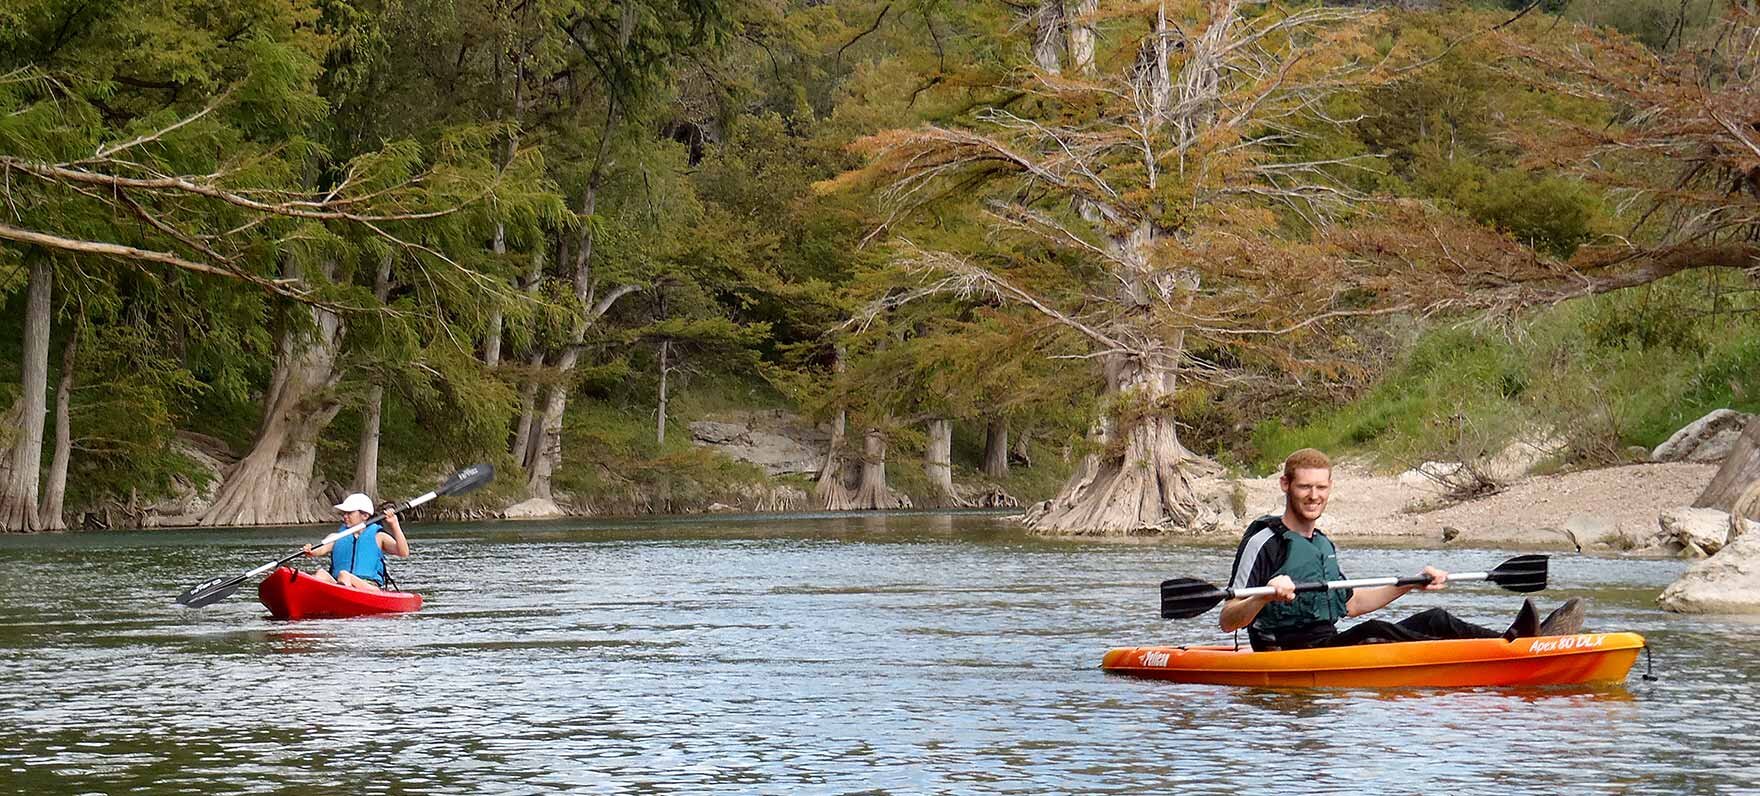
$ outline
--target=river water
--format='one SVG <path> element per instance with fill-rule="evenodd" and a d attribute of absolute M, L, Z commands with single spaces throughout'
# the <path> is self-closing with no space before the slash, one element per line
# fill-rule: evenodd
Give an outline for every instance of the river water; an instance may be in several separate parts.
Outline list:
<path fill-rule="evenodd" d="M 332 787 L 360 793 L 1130 793 L 1229 792 L 1760 793 L 1760 624 L 1735 619 L 1678 617 L 1655 610 L 1652 598 L 1685 567 L 1681 562 L 1568 555 L 1553 558 L 1553 589 L 1539 595 L 1543 611 L 1569 595 L 1591 597 L 1590 628 L 1639 631 L 1654 646 L 1656 681 L 1643 681 L 1643 659 L 1623 688 L 1284 691 L 1172 684 L 1104 675 L 1095 667 L 1108 646 L 1215 641 L 1214 616 L 1174 623 L 1156 618 L 1156 583 L 1175 574 L 1223 580 L 1232 548 L 1031 539 L 995 515 L 898 514 L 412 526 L 415 557 L 395 568 L 402 583 L 428 599 L 419 614 L 345 620 L 273 622 L 248 589 L 203 610 L 174 607 L 174 595 L 211 575 L 240 573 L 323 535 L 318 528 L 0 537 L 0 793 L 280 793 Z M 1427 561 L 1455 570 L 1485 570 L 1518 550 L 1368 548 L 1345 543 L 1346 572 L 1362 577 L 1411 572 Z M 1411 595 L 1390 609 L 1396 616 L 1435 604 L 1501 628 L 1519 600 L 1490 586 L 1463 584 L 1440 594 Z"/>

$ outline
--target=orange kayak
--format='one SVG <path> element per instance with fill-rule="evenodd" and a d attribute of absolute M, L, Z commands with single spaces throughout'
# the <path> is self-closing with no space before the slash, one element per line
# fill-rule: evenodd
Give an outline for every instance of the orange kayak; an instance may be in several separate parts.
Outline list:
<path fill-rule="evenodd" d="M 422 597 L 413 593 L 387 591 L 375 592 L 351 588 L 320 580 L 308 573 L 282 566 L 274 571 L 259 584 L 259 599 L 276 619 L 332 618 L 415 611 L 422 606 Z"/>
<path fill-rule="evenodd" d="M 1257 652 L 1225 646 L 1155 647 L 1118 648 L 1107 651 L 1100 668 L 1111 673 L 1192 683 L 1284 687 L 1451 687 L 1561 685 L 1623 681 L 1646 641 L 1636 633 L 1618 632 L 1524 638 L 1509 642 L 1499 639 L 1443 640 L 1377 644 L 1290 651 Z"/>

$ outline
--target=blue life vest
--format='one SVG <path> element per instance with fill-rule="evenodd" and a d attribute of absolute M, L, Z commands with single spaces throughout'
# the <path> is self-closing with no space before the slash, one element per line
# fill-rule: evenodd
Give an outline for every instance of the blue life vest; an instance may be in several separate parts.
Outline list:
<path fill-rule="evenodd" d="M 340 579 L 341 573 L 346 571 L 381 586 L 385 584 L 386 575 L 385 556 L 377 541 L 377 536 L 382 530 L 381 525 L 375 521 L 358 533 L 345 536 L 335 542 L 331 551 L 331 576 Z"/>

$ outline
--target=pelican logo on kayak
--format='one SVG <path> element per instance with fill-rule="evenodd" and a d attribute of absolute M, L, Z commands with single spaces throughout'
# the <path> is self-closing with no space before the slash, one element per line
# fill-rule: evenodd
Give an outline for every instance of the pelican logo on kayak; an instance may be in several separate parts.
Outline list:
<path fill-rule="evenodd" d="M 1598 648 L 1604 644 L 1605 637 L 1604 633 L 1594 635 L 1577 635 L 1560 637 L 1555 640 L 1536 641 L 1530 647 L 1530 652 L 1534 653 Z"/>
<path fill-rule="evenodd" d="M 1140 657 L 1140 665 L 1148 667 L 1166 667 L 1170 659 L 1170 654 L 1166 652 L 1150 651 L 1144 651 Z"/>

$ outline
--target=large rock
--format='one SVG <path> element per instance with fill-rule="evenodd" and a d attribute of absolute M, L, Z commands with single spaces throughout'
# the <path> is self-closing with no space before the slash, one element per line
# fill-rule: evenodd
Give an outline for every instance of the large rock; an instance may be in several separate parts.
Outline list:
<path fill-rule="evenodd" d="M 1238 479 L 1210 476 L 1195 478 L 1191 483 L 1191 489 L 1199 507 L 1198 515 L 1193 521 L 1193 529 L 1205 532 L 1237 531 L 1245 527 L 1251 518 L 1242 515 L 1250 511 L 1250 498 L 1244 483 Z"/>
<path fill-rule="evenodd" d="M 1724 547 L 1717 554 L 1695 564 L 1665 589 L 1658 599 L 1658 605 L 1665 610 L 1683 613 L 1760 613 L 1760 534 L 1745 533 Z"/>
<path fill-rule="evenodd" d="M 1651 452 L 1650 457 L 1653 461 L 1670 462 L 1682 461 L 1708 463 L 1720 462 L 1730 453 L 1751 415 L 1727 409 L 1717 409 L 1681 429 Z"/>
<path fill-rule="evenodd" d="M 726 413 L 717 419 L 701 420 L 688 424 L 694 444 L 713 449 L 732 458 L 759 466 L 771 477 L 799 473 L 816 473 L 822 464 L 830 439 L 829 433 L 813 426 L 797 416 L 780 410 Z"/>
<path fill-rule="evenodd" d="M 1677 507 L 1663 511 L 1658 519 L 1660 529 L 1650 541 L 1649 548 L 1692 558 L 1703 558 L 1717 554 L 1728 542 L 1731 525 L 1730 515 L 1726 512 L 1710 508 Z M 1744 520 L 1744 530 L 1751 531 L 1760 526 L 1750 520 Z"/>
<path fill-rule="evenodd" d="M 533 498 L 506 508 L 502 513 L 502 517 L 506 519 L 532 519 L 555 518 L 566 516 L 563 511 L 554 501 L 543 498 Z"/>

